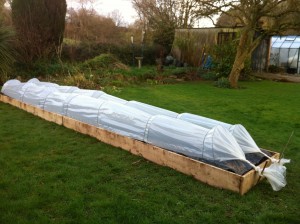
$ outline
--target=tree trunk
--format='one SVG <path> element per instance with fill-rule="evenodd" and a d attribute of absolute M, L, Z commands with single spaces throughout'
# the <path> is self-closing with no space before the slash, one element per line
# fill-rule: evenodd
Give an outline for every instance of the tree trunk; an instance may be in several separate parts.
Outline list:
<path fill-rule="evenodd" d="M 238 81 L 241 71 L 243 70 L 245 61 L 252 52 L 252 51 L 249 50 L 251 47 L 253 36 L 253 34 L 248 30 L 244 30 L 241 35 L 240 38 L 239 44 L 237 48 L 237 51 L 234 63 L 231 71 L 229 76 L 230 86 L 233 88 L 237 88 L 238 86 Z"/>
<path fill-rule="evenodd" d="M 247 57 L 247 54 L 243 53 L 245 54 L 237 54 L 232 68 L 231 72 L 229 76 L 230 86 L 233 88 L 237 88 L 238 86 L 238 80 L 241 72 L 244 67 L 244 63 Z"/>
<path fill-rule="evenodd" d="M 243 70 L 246 59 L 250 58 L 252 53 L 257 47 L 261 42 L 265 36 L 263 33 L 255 33 L 252 29 L 246 28 L 246 29 L 242 31 L 240 38 L 239 44 L 237 48 L 237 51 L 234 63 L 230 74 L 229 77 L 230 84 L 232 88 L 237 88 L 238 86 L 238 81 L 241 71 Z"/>

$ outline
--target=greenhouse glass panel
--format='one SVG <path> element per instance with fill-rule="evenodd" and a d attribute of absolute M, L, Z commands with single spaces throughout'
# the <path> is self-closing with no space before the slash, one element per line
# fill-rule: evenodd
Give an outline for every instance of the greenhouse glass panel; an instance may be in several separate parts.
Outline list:
<path fill-rule="evenodd" d="M 271 65 L 275 65 L 281 67 L 287 71 L 285 72 L 292 73 L 298 73 L 299 75 L 300 70 L 299 66 L 300 66 L 299 60 L 300 52 L 299 54 L 300 46 L 300 36 L 291 36 L 281 37 L 275 36 L 271 38 L 271 42 L 270 63 Z"/>
<path fill-rule="evenodd" d="M 297 49 L 290 49 L 288 61 L 288 66 L 291 68 L 297 68 L 297 62 L 299 58 L 298 59 L 299 55 L 298 57 L 299 50 Z"/>
<path fill-rule="evenodd" d="M 291 41 L 288 41 L 284 42 L 281 46 L 281 48 L 290 48 L 293 42 Z"/>
<path fill-rule="evenodd" d="M 271 41 L 272 45 L 272 47 L 279 47 L 284 43 L 285 39 L 284 37 L 279 38 L 281 37 L 272 37 Z"/>
<path fill-rule="evenodd" d="M 287 36 L 285 40 L 288 41 L 294 41 L 296 38 L 296 36 Z"/>
<path fill-rule="evenodd" d="M 291 46 L 292 49 L 296 49 L 294 48 L 299 49 L 300 47 L 300 42 L 294 42 Z"/>
<path fill-rule="evenodd" d="M 283 43 L 279 43 L 277 42 L 273 44 L 272 47 L 273 48 L 280 48 L 282 44 Z"/>
<path fill-rule="evenodd" d="M 279 59 L 279 66 L 286 67 L 288 63 L 289 51 L 289 49 L 282 49 L 280 50 Z"/>
<path fill-rule="evenodd" d="M 270 54 L 270 63 L 271 65 L 275 65 L 278 66 L 279 64 L 279 57 L 280 49 L 278 48 L 272 48 L 272 50 Z"/>

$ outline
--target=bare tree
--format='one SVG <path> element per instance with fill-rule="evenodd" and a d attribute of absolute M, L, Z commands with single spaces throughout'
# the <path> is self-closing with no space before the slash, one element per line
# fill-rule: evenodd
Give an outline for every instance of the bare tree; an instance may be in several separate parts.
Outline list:
<path fill-rule="evenodd" d="M 199 16 L 198 9 L 199 11 L 199 4 L 192 0 L 132 0 L 132 3 L 138 14 L 141 18 L 145 18 L 153 23 L 157 23 L 159 21 L 167 21 L 173 23 L 176 28 L 188 28 L 193 26 Z"/>
<path fill-rule="evenodd" d="M 223 13 L 219 16 L 215 25 L 217 27 L 239 27 L 243 25 L 241 24 L 240 24 L 238 19 L 235 17 L 230 15 L 235 13 L 234 10 L 230 10 L 232 11 L 225 13 L 227 14 Z"/>
<path fill-rule="evenodd" d="M 93 8 L 93 3 L 96 1 L 94 0 L 77 0 L 75 1 L 81 5 L 81 9 L 89 9 Z"/>
<path fill-rule="evenodd" d="M 89 42 L 112 43 L 114 39 L 116 39 L 117 33 L 118 35 L 117 28 L 114 22 L 111 18 L 99 15 L 94 9 L 81 8 L 77 10 L 72 8 L 68 9 L 66 25 L 66 29 L 65 33 L 66 37 L 75 40 L 85 41 Z"/>
<path fill-rule="evenodd" d="M 109 13 L 108 17 L 112 19 L 115 23 L 116 26 L 119 27 L 125 26 L 127 24 L 124 22 L 124 18 L 123 16 L 119 10 L 114 10 L 110 13 Z"/>
<path fill-rule="evenodd" d="M 199 4 L 192 0 L 132 0 L 132 3 L 138 14 L 141 20 L 144 24 L 144 29 L 146 33 L 152 32 L 153 39 L 154 43 L 164 47 L 164 51 L 168 52 L 171 48 L 174 39 L 175 29 L 178 28 L 189 28 L 193 26 L 199 16 Z M 162 55 L 162 52 L 159 53 Z"/>
<path fill-rule="evenodd" d="M 230 0 L 232 1 L 224 0 L 196 0 L 203 8 L 207 16 L 211 16 L 220 13 L 226 14 L 235 20 L 239 24 L 243 26 L 240 36 L 237 52 L 235 59 L 229 78 L 230 83 L 233 88 L 238 88 L 238 80 L 241 72 L 244 67 L 245 61 L 250 57 L 252 53 L 264 38 L 270 35 L 278 34 L 282 34 L 290 29 L 299 29 L 299 21 L 292 18 L 299 18 L 300 7 L 299 0 Z"/>

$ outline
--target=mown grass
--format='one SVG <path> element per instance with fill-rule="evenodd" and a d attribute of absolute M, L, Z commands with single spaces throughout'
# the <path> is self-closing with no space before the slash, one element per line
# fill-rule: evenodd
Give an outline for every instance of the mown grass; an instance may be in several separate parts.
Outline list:
<path fill-rule="evenodd" d="M 288 165 L 287 179 L 289 184 L 280 192 L 274 192 L 265 180 L 255 187 L 243 197 L 228 191 L 213 188 L 168 168 L 159 166 L 124 151 L 99 142 L 94 139 L 45 121 L 0 102 L 0 223 L 299 223 L 300 179 L 299 152 L 300 140 L 299 133 L 300 129 L 299 84 L 266 82 L 267 81 L 240 83 L 244 88 L 239 90 L 219 89 L 206 82 L 124 88 L 115 95 L 125 98 L 137 100 L 180 112 L 189 112 L 200 114 L 232 123 L 241 123 L 245 125 L 260 146 L 275 151 L 282 151 L 293 129 L 295 133 L 286 151 L 285 156 L 292 159 L 292 163 Z"/>

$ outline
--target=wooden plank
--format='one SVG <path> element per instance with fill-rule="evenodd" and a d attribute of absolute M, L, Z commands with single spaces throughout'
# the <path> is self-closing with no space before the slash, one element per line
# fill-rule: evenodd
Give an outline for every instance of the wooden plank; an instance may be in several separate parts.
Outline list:
<path fill-rule="evenodd" d="M 21 102 L 12 98 L 8 97 L 4 95 L 0 94 L 0 97 L 2 98 L 0 98 L 2 102 L 7 103 L 11 105 L 16 107 L 21 108 Z"/>
<path fill-rule="evenodd" d="M 48 121 L 56 123 L 60 125 L 62 125 L 62 115 L 61 115 L 54 113 L 49 112 L 32 106 L 21 102 L 15 99 L 8 97 L 4 95 L 0 94 L 0 101 L 7 103 L 13 106 L 17 107 L 26 111 L 42 118 Z"/>
<path fill-rule="evenodd" d="M 243 195 L 246 193 L 253 187 L 257 184 L 259 179 L 260 179 L 260 181 L 264 179 L 264 177 L 260 178 L 259 177 L 258 173 L 253 170 L 251 170 L 242 176 L 242 181 L 240 187 L 240 194 Z M 267 167 L 272 164 L 270 160 L 267 160 L 258 165 L 262 168 L 264 167 L 267 162 Z M 276 152 L 272 152 L 275 154 L 271 157 L 274 158 L 279 159 L 280 154 Z"/>
<path fill-rule="evenodd" d="M 20 108 L 28 112 L 29 113 L 36 115 L 36 109 L 40 109 L 38 108 L 37 108 L 31 105 L 21 102 L 20 104 Z"/>
<path fill-rule="evenodd" d="M 0 100 L 1 102 L 5 102 L 6 104 L 6 99 L 4 98 L 8 98 L 4 95 L 0 94 Z"/>
<path fill-rule="evenodd" d="M 81 122 L 68 117 L 63 117 L 63 125 L 78 132 L 89 135 L 96 138 L 102 142 L 121 148 L 131 153 L 142 157 L 157 164 L 169 167 L 183 173 L 191 176 L 200 181 L 216 187 L 230 190 L 239 193 L 241 180 L 241 176 L 201 162 L 163 149 L 146 143 L 113 133 Z"/>
<path fill-rule="evenodd" d="M 131 153 L 142 157 L 157 164 L 169 167 L 185 174 L 193 176 L 196 179 L 209 185 L 216 187 L 233 191 L 241 194 L 242 195 L 249 191 L 254 186 L 257 184 L 259 177 L 255 171 L 253 170 L 242 176 L 221 169 L 216 167 L 178 154 L 152 145 L 117 134 L 64 116 L 57 114 L 45 111 L 39 108 L 36 108 L 5 96 L 0 95 L 0 101 L 11 104 L 36 115 L 48 121 L 54 122 L 65 127 L 96 138 L 100 141 L 125 150 Z M 271 163 L 267 160 L 259 165 L 263 167 L 265 163 Z M 279 158 L 279 153 L 275 153 L 273 157 L 275 158 Z"/>
<path fill-rule="evenodd" d="M 40 109 L 36 109 L 35 111 L 35 115 L 36 115 L 48 121 L 55 123 L 59 125 L 62 125 L 63 123 L 63 117 L 62 115 L 50 112 Z"/>

